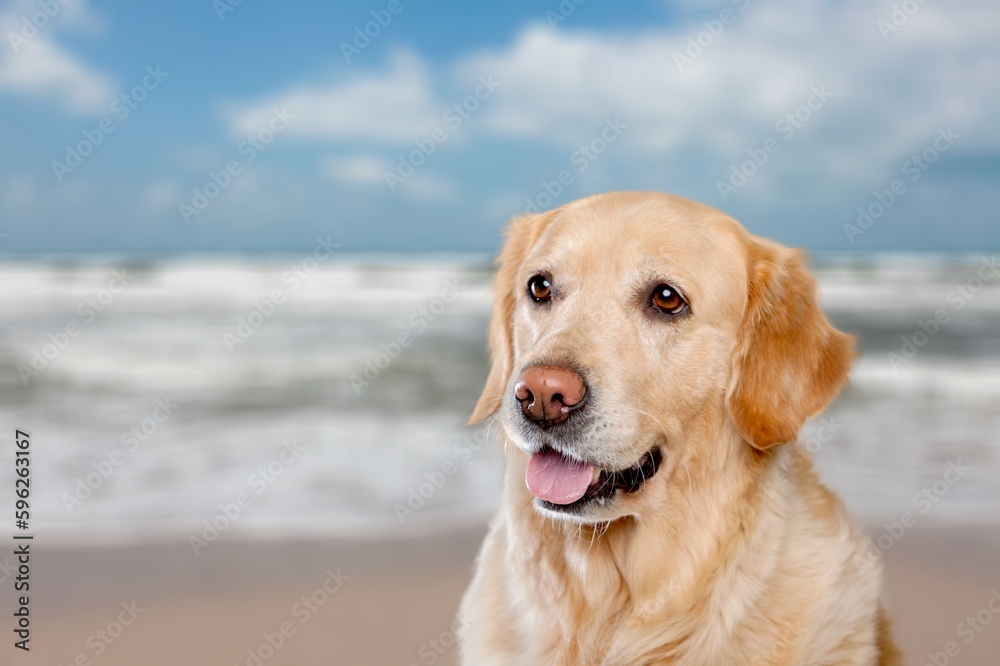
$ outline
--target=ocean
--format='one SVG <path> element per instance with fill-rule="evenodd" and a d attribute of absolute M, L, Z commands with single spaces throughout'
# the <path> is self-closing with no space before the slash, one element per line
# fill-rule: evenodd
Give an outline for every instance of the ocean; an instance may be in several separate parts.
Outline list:
<path fill-rule="evenodd" d="M 498 504 L 501 468 L 494 433 L 464 425 L 485 378 L 490 265 L 486 257 L 370 257 L 321 259 L 309 253 L 300 257 L 6 260 L 0 264 L 5 323 L 0 333 L 0 407 L 6 427 L 31 433 L 32 527 L 38 538 L 54 543 L 133 542 L 181 538 L 374 537 L 425 533 L 484 523 Z M 820 474 L 859 519 L 876 527 L 911 512 L 921 525 L 1000 523 L 1000 274 L 982 278 L 995 255 L 823 255 L 812 259 L 824 308 L 838 327 L 859 336 L 861 353 L 848 386 L 828 413 L 807 425 L 800 439 L 815 455 Z M 0 507 L 14 503 L 12 476 L 0 486 Z M 7 447 L 2 469 L 13 467 L 13 448 Z"/>

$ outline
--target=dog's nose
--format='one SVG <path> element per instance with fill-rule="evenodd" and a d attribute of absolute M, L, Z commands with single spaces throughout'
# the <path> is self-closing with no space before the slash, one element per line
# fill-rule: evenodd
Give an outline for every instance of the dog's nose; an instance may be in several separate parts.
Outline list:
<path fill-rule="evenodd" d="M 515 396 L 519 402 L 524 416 L 529 420 L 544 426 L 560 424 L 566 421 L 572 411 L 582 406 L 586 393 L 585 385 L 581 376 L 568 368 L 536 365 L 529 367 L 523 371 L 515 386 Z"/>

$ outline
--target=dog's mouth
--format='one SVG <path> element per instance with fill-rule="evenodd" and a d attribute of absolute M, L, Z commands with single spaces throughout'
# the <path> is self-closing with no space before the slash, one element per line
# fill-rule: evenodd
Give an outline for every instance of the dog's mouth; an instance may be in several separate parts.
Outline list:
<path fill-rule="evenodd" d="M 619 490 L 625 493 L 633 493 L 657 473 L 662 457 L 659 447 L 655 447 L 646 453 L 633 465 L 625 469 L 614 471 L 598 468 L 591 464 L 574 460 L 547 445 L 532 455 L 527 467 L 525 478 L 529 490 L 539 501 L 542 507 L 554 511 L 573 510 L 596 500 L 610 498 Z"/>

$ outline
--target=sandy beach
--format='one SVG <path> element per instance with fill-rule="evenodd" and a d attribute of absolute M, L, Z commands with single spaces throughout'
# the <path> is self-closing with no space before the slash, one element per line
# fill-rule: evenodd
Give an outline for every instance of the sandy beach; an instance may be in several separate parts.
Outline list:
<path fill-rule="evenodd" d="M 38 543 L 32 575 L 37 587 L 32 604 L 34 628 L 30 655 L 4 647 L 10 664 L 141 666 L 274 664 L 291 666 L 366 665 L 401 666 L 456 663 L 452 626 L 458 602 L 467 583 L 483 530 L 470 530 L 424 539 L 384 541 L 350 541 L 218 542 L 195 559 L 186 543 L 120 547 L 57 548 Z M 896 635 L 912 665 L 989 666 L 1000 663 L 1000 614 L 988 609 L 1000 607 L 1000 529 L 911 529 L 885 555 L 886 581 L 884 599 L 896 623 Z M 0 587 L 6 607 L 14 593 L 10 579 Z"/>

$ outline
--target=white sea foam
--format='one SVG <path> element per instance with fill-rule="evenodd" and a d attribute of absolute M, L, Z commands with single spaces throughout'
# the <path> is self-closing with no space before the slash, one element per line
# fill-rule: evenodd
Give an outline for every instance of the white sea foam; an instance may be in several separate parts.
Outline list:
<path fill-rule="evenodd" d="M 488 263 L 481 258 L 436 259 L 373 257 L 329 261 L 296 283 L 285 274 L 304 259 L 292 256 L 234 260 L 195 258 L 149 262 L 9 262 L 0 264 L 5 326 L 0 337 L 0 413 L 4 422 L 33 432 L 34 514 L 38 531 L 53 541 L 154 539 L 195 533 L 248 485 L 248 476 L 275 457 L 283 440 L 296 439 L 307 451 L 261 494 L 225 534 L 372 535 L 434 530 L 486 520 L 500 495 L 500 461 L 486 450 L 466 460 L 454 448 L 474 431 L 463 427 L 486 374 L 485 334 L 490 302 Z M 861 518 L 879 522 L 912 508 L 912 495 L 941 476 L 947 461 L 960 458 L 974 470 L 923 518 L 924 522 L 996 522 L 1000 515 L 1000 280 L 988 283 L 959 309 L 947 298 L 950 290 L 974 276 L 980 257 L 826 258 L 815 265 L 825 307 L 837 325 L 858 335 L 863 354 L 852 374 L 852 383 L 830 413 L 841 425 L 816 454 L 822 474 Z M 169 397 L 181 406 L 72 513 L 64 507 L 65 497 L 122 443 L 122 434 L 151 415 L 157 398 Z M 80 332 L 26 387 L 17 370 L 72 320 Z M 287 296 L 248 338 L 230 351 L 223 338 L 276 288 Z M 889 360 L 938 308 L 947 308 L 950 320 L 904 364 Z M 77 309 L 107 285 L 113 266 L 135 278 L 90 322 Z M 396 507 L 451 460 L 455 470 L 402 525 Z M 353 383 L 403 332 L 413 340 L 359 393 Z M 461 286 L 459 297 L 430 319 L 422 315 L 451 281 Z M 0 485 L 0 505 L 10 506 L 11 487 Z M 804 430 L 805 440 L 817 431 L 815 422 Z"/>

